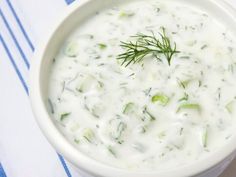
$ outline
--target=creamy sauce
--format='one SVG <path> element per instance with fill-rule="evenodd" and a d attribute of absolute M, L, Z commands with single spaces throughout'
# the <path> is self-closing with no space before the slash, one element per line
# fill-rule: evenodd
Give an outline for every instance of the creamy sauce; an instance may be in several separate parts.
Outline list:
<path fill-rule="evenodd" d="M 98 12 L 75 31 L 67 40 L 56 57 L 52 67 L 49 88 L 49 109 L 59 129 L 80 151 L 97 160 L 119 168 L 142 170 L 155 169 L 167 169 L 191 163 L 207 156 L 225 145 L 228 140 L 235 135 L 234 131 L 236 126 L 235 118 L 236 108 L 236 66 L 235 39 L 226 27 L 219 23 L 207 13 L 190 6 L 179 3 L 161 2 L 154 0 L 147 0 L 143 1 L 133 1 Z M 181 52 L 173 55 L 170 67 L 162 55 L 160 61 L 150 55 L 140 62 L 126 67 L 115 58 L 124 51 L 120 46 L 120 41 L 126 41 L 133 40 L 129 37 L 140 33 L 150 34 L 151 30 L 156 36 L 163 26 L 172 42 L 176 42 L 177 50 Z"/>

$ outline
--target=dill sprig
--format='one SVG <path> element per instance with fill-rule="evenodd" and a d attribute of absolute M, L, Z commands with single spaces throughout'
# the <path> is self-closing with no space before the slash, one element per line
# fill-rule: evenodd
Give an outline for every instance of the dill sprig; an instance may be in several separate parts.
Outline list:
<path fill-rule="evenodd" d="M 118 55 L 117 58 L 119 60 L 123 60 L 122 64 L 121 65 L 125 64 L 125 68 L 126 67 L 132 63 L 134 64 L 139 62 L 143 60 L 147 55 L 152 55 L 157 59 L 161 61 L 161 56 L 164 55 L 167 60 L 169 65 L 170 65 L 171 61 L 172 58 L 175 53 L 179 53 L 180 52 L 176 50 L 176 42 L 172 48 L 170 40 L 166 35 L 165 29 L 166 28 L 162 27 L 161 32 L 157 33 L 159 34 L 159 38 L 158 39 L 152 31 L 152 35 L 147 35 L 142 33 L 138 33 L 138 34 L 134 36 L 130 36 L 135 39 L 137 40 L 134 42 L 131 41 L 127 42 L 122 42 L 121 40 L 121 45 L 120 45 L 125 51 L 125 52 Z"/>

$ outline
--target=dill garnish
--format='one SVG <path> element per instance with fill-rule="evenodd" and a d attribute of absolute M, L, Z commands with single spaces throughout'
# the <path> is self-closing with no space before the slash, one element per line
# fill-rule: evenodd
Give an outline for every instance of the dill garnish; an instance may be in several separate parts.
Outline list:
<path fill-rule="evenodd" d="M 125 68 L 126 67 L 132 63 L 134 64 L 139 62 L 143 60 L 147 55 L 152 55 L 157 59 L 161 61 L 161 55 L 164 55 L 167 60 L 169 65 L 170 65 L 171 61 L 172 58 L 175 53 L 179 53 L 180 52 L 176 50 L 176 42 L 172 48 L 171 43 L 169 37 L 166 36 L 165 28 L 163 26 L 160 33 L 159 31 L 159 38 L 156 37 L 152 31 L 152 35 L 148 35 L 140 33 L 139 32 L 136 36 L 130 36 L 137 41 L 133 42 L 132 41 L 126 42 L 122 42 L 121 40 L 121 45 L 120 45 L 125 51 L 125 52 L 118 55 L 117 58 L 119 60 L 123 60 L 122 64 L 120 65 L 125 65 Z"/>

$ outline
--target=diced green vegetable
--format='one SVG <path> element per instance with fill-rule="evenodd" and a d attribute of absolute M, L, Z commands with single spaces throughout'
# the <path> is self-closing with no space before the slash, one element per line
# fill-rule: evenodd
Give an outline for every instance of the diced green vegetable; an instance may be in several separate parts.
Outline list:
<path fill-rule="evenodd" d="M 116 132 L 117 130 L 117 134 L 116 139 L 119 140 L 121 138 L 122 134 L 125 130 L 127 127 L 127 126 L 124 122 L 120 122 L 118 126 Z"/>
<path fill-rule="evenodd" d="M 86 128 L 83 132 L 83 136 L 88 142 L 92 143 L 92 142 L 95 137 L 95 135 L 92 129 L 88 128 Z"/>
<path fill-rule="evenodd" d="M 154 104 L 155 103 L 157 102 L 163 106 L 167 105 L 169 101 L 169 97 L 164 94 L 160 93 L 159 93 L 155 95 L 154 95 L 151 100 Z"/>
<path fill-rule="evenodd" d="M 62 121 L 68 117 L 68 116 L 72 113 L 69 112 L 61 114 L 60 119 Z"/>
<path fill-rule="evenodd" d="M 124 133 L 127 127 L 127 124 L 121 121 L 120 122 L 120 118 L 116 118 L 118 119 L 114 119 L 111 123 L 110 121 L 111 132 L 110 130 L 110 135 L 112 139 L 113 140 L 119 144 L 121 144 L 125 141 L 122 138 L 122 136 Z"/>
<path fill-rule="evenodd" d="M 65 48 L 64 52 L 66 56 L 71 57 L 76 57 L 78 54 L 78 46 L 77 42 L 73 41 L 72 41 L 70 42 L 69 42 Z"/>
<path fill-rule="evenodd" d="M 99 49 L 103 50 L 107 48 L 107 45 L 103 43 L 99 43 L 98 45 Z"/>
<path fill-rule="evenodd" d="M 230 101 L 225 107 L 228 112 L 231 113 L 233 112 L 234 101 Z"/>
<path fill-rule="evenodd" d="M 123 114 L 126 114 L 127 115 L 133 111 L 135 105 L 133 104 L 135 103 L 130 102 L 126 104 L 123 110 Z"/>
<path fill-rule="evenodd" d="M 74 141 L 76 144 L 80 144 L 80 140 L 75 138 Z"/>
<path fill-rule="evenodd" d="M 81 84 L 76 88 L 77 91 L 81 93 L 83 93 L 88 91 L 92 88 L 97 87 L 95 88 L 100 89 L 100 84 L 102 84 L 98 82 L 95 77 L 94 77 L 90 75 L 86 76 L 88 77 L 85 77 Z"/>
<path fill-rule="evenodd" d="M 181 111 L 182 110 L 195 110 L 199 112 L 201 111 L 201 108 L 199 104 L 193 103 L 187 103 L 180 105 L 177 110 L 177 113 Z"/>
<path fill-rule="evenodd" d="M 91 110 L 91 114 L 96 118 L 100 118 L 100 114 L 104 111 L 102 109 L 99 105 L 95 105 Z"/>
<path fill-rule="evenodd" d="M 147 115 L 150 120 L 151 121 L 155 121 L 156 119 L 147 109 L 147 107 L 145 105 L 143 112 L 143 114 Z"/>
<path fill-rule="evenodd" d="M 123 17 L 127 18 L 125 17 L 131 17 L 135 15 L 135 13 L 134 12 L 122 11 L 119 15 L 120 18 L 125 18 Z"/>

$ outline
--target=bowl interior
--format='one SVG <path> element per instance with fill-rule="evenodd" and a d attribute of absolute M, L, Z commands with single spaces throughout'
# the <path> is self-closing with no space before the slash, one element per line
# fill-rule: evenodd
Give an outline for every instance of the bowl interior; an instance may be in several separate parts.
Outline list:
<path fill-rule="evenodd" d="M 48 88 L 49 76 L 52 63 L 54 58 L 63 44 L 68 35 L 74 31 L 74 29 L 79 27 L 85 21 L 97 11 L 110 6 L 116 3 L 122 3 L 126 0 L 86 0 L 86 1 L 73 4 L 57 22 L 52 27 L 47 35 L 46 39 L 36 53 L 33 65 L 31 69 L 31 80 L 30 95 L 33 109 L 40 127 L 48 139 L 57 150 L 60 153 L 70 161 L 84 170 L 89 171 L 102 176 L 113 177 L 115 172 L 120 177 L 153 177 L 159 175 L 162 177 L 185 176 L 191 176 L 203 171 L 213 166 L 221 161 L 236 149 L 236 137 L 231 140 L 228 145 L 227 145 L 216 154 L 211 155 L 203 164 L 202 161 L 196 162 L 194 166 L 187 165 L 180 168 L 171 170 L 167 172 L 166 171 L 160 172 L 140 173 L 131 172 L 124 170 L 114 168 L 91 159 L 77 150 L 73 145 L 69 143 L 57 129 L 49 115 L 47 109 Z M 235 18 L 236 14 L 232 8 L 223 1 L 218 0 L 212 1 L 214 0 L 167 0 L 170 1 L 177 1 L 195 6 L 207 12 L 220 22 L 229 28 L 229 29 L 233 34 L 236 29 L 236 22 Z"/>

